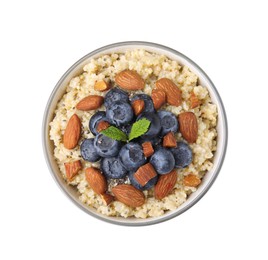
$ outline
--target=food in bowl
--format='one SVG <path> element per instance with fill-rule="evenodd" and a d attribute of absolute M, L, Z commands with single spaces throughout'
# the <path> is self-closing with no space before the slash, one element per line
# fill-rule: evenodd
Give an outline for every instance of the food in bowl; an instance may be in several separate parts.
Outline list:
<path fill-rule="evenodd" d="M 186 201 L 188 196 L 197 190 L 204 176 L 213 166 L 213 157 L 217 147 L 217 106 L 212 102 L 207 87 L 199 85 L 197 76 L 187 66 L 182 66 L 177 62 L 159 54 L 148 52 L 142 49 L 128 51 L 101 56 L 92 60 L 83 68 L 83 72 L 72 79 L 66 88 L 66 92 L 57 104 L 54 117 L 50 125 L 50 138 L 54 143 L 54 156 L 67 185 L 72 185 L 76 187 L 81 201 L 101 213 L 108 216 L 145 218 L 161 216 L 167 211 L 174 210 Z"/>

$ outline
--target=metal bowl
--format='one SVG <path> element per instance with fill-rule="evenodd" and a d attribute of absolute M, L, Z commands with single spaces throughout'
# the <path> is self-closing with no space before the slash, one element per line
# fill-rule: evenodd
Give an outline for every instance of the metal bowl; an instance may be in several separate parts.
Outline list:
<path fill-rule="evenodd" d="M 48 167 L 54 179 L 61 189 L 73 203 L 88 214 L 104 221 L 116 224 L 132 226 L 138 226 L 154 224 L 168 220 L 181 214 L 187 210 L 200 200 L 212 185 L 218 175 L 224 160 L 227 146 L 227 140 L 228 134 L 226 114 L 219 94 L 211 80 L 199 66 L 183 54 L 175 50 L 158 44 L 146 42 L 121 42 L 102 47 L 86 55 L 69 68 L 56 85 L 50 96 L 45 109 L 43 121 L 42 134 L 43 148 Z M 90 59 L 98 57 L 104 54 L 109 54 L 115 52 L 122 52 L 137 48 L 141 48 L 151 52 L 165 55 L 172 60 L 177 60 L 181 65 L 186 65 L 199 77 L 199 83 L 207 88 L 210 94 L 212 101 L 217 105 L 218 113 L 218 118 L 217 129 L 218 133 L 217 142 L 217 151 L 215 152 L 213 160 L 214 164 L 213 168 L 206 174 L 196 192 L 192 193 L 185 202 L 175 210 L 166 212 L 164 215 L 145 219 L 130 218 L 114 217 L 109 217 L 97 212 L 96 210 L 86 205 L 79 200 L 79 195 L 75 187 L 67 185 L 62 176 L 54 158 L 53 153 L 54 147 L 53 143 L 49 138 L 49 124 L 53 118 L 54 111 L 58 102 L 65 92 L 66 87 L 70 80 L 81 73 L 84 65 L 88 63 Z"/>

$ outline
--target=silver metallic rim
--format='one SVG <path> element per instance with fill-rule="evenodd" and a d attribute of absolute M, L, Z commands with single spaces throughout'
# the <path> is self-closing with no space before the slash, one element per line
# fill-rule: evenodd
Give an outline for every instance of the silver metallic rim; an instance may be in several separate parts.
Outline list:
<path fill-rule="evenodd" d="M 49 98 L 44 112 L 42 128 L 42 142 L 44 155 L 49 169 L 52 176 L 55 181 L 66 196 L 76 205 L 85 212 L 90 215 L 103 221 L 115 224 L 127 226 L 142 226 L 156 224 L 173 218 L 183 213 L 189 209 L 199 201 L 206 193 L 210 188 L 216 179 L 220 171 L 225 158 L 227 148 L 228 138 L 228 127 L 226 114 L 223 103 L 219 94 L 214 84 L 203 70 L 193 61 L 183 54 L 175 50 L 165 46 L 158 44 L 150 42 L 134 41 L 128 41 L 126 42 L 121 42 L 108 45 L 95 50 L 86 55 L 79 60 L 70 67 L 64 74 L 60 79 L 54 88 Z M 223 142 L 222 155 L 220 160 L 214 173 L 209 182 L 199 195 L 191 201 L 188 205 L 181 209 L 160 219 L 156 218 L 149 218 L 142 222 L 122 222 L 107 218 L 103 218 L 97 215 L 83 207 L 70 195 L 65 186 L 58 181 L 52 168 L 49 158 L 49 152 L 46 145 L 46 130 L 48 118 L 48 112 L 54 97 L 57 90 L 64 80 L 77 66 L 90 57 L 103 51 L 107 50 L 111 48 L 123 46 L 127 46 L 129 45 L 141 45 L 149 47 L 153 47 L 164 50 L 179 56 L 183 58 L 199 71 L 200 74 L 208 81 L 211 86 L 217 97 L 219 102 L 218 106 L 220 106 L 222 111 L 222 115 L 224 138 Z"/>

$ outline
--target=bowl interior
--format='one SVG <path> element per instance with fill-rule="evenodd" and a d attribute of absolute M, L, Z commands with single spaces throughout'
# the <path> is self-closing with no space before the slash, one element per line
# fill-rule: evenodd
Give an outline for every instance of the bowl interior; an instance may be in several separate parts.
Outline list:
<path fill-rule="evenodd" d="M 107 46 L 97 50 L 85 56 L 76 63 L 65 73 L 57 84 L 52 93 L 48 102 L 44 117 L 43 128 L 43 142 L 44 150 L 48 165 L 53 176 L 60 187 L 65 193 L 75 204 L 88 213 L 100 219 L 113 223 L 127 225 L 145 225 L 157 223 L 171 218 L 182 213 L 196 203 L 207 191 L 214 181 L 221 167 L 225 153 L 227 141 L 227 123 L 224 108 L 218 93 L 213 84 L 206 74 L 193 62 L 182 54 L 163 46 L 150 43 L 136 42 L 129 42 L 127 43 L 120 43 Z M 208 88 L 212 101 L 217 105 L 218 111 L 218 120 L 217 129 L 218 133 L 217 142 L 217 150 L 214 155 L 214 166 L 205 176 L 201 184 L 197 190 L 188 197 L 187 201 L 174 211 L 170 211 L 159 217 L 144 219 L 113 217 L 105 216 L 99 213 L 94 209 L 87 206 L 78 199 L 79 195 L 75 187 L 67 185 L 62 177 L 53 155 L 54 146 L 53 142 L 49 140 L 49 122 L 53 119 L 54 111 L 58 102 L 65 92 L 66 87 L 71 79 L 81 73 L 84 65 L 88 63 L 93 58 L 99 57 L 104 54 L 108 54 L 116 52 L 122 52 L 137 48 L 141 48 L 151 52 L 162 54 L 173 60 L 177 60 L 180 64 L 188 66 L 198 77 L 200 84 Z"/>

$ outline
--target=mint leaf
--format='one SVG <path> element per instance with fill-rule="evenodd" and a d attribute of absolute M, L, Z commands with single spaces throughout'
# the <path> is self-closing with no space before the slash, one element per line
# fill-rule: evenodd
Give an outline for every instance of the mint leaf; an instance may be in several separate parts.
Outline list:
<path fill-rule="evenodd" d="M 117 128 L 113 126 L 111 126 L 105 129 L 106 130 L 101 131 L 101 133 L 108 137 L 118 141 L 125 141 L 126 143 L 127 139 L 127 135 L 124 132 Z"/>
<path fill-rule="evenodd" d="M 146 133 L 148 130 L 151 123 L 150 121 L 144 118 L 135 122 L 132 126 L 129 136 L 129 141 L 142 135 Z"/>

